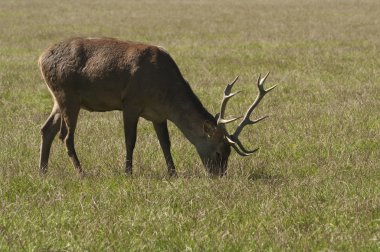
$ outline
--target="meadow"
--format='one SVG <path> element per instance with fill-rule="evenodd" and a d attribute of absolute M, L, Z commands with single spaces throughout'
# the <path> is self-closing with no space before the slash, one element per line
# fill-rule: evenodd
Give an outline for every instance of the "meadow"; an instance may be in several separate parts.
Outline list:
<path fill-rule="evenodd" d="M 380 2 L 376 0 L 268 0 L 216 1 L 212 0 L 184 1 L 179 0 L 159 1 L 83 0 L 79 1 L 1 0 L 0 5 L 0 251 L 7 251 L 248 251 L 380 251 Z M 173 156 L 179 176 L 173 180 L 167 176 L 165 162 L 151 123 L 141 119 L 138 128 L 138 137 L 134 157 L 134 175 L 126 178 L 123 171 L 125 152 L 121 112 L 94 113 L 81 110 L 76 135 L 76 149 L 87 176 L 81 180 L 77 178 L 63 145 L 57 138 L 53 143 L 48 174 L 42 178 L 38 171 L 40 128 L 51 111 L 52 99 L 39 73 L 36 60 L 46 47 L 63 39 L 76 36 L 93 37 L 105 36 L 160 45 L 168 50 L 195 92 L 208 110 L 214 114 L 218 111 L 225 85 L 240 74 L 240 79 L 235 88 L 245 90 L 230 101 L 227 114 L 231 116 L 243 114 L 256 95 L 255 83 L 259 74 L 270 71 L 267 86 L 278 84 L 277 88 L 266 97 L 253 117 L 272 115 L 269 119 L 244 130 L 242 140 L 249 148 L 260 147 L 260 151 L 252 156 L 243 158 L 233 152 L 230 157 L 227 176 L 215 179 L 207 175 L 194 148 L 173 124 L 169 124 Z"/>

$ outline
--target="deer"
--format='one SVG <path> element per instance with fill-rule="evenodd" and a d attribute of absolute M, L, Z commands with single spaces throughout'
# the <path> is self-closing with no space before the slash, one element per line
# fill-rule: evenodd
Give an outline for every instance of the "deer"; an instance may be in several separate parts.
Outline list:
<path fill-rule="evenodd" d="M 140 117 L 152 122 L 155 132 L 164 155 L 169 176 L 178 176 L 171 153 L 171 146 L 167 122 L 172 122 L 195 147 L 207 172 L 211 175 L 222 176 L 226 174 L 228 160 L 232 147 L 240 156 L 249 156 L 259 149 L 247 150 L 239 139 L 240 134 L 245 126 L 255 124 L 269 116 L 265 116 L 251 121 L 250 116 L 265 95 L 277 86 L 265 89 L 264 85 L 269 73 L 263 77 L 259 76 L 257 83 L 258 93 L 256 98 L 243 116 L 229 119 L 225 118 L 226 102 L 241 91 L 231 92 L 239 76 L 226 86 L 221 104 L 219 113 L 214 116 L 205 108 L 182 75 L 176 63 L 166 50 L 161 47 L 137 42 L 119 40 L 111 38 L 82 38 L 78 37 L 65 40 L 50 46 L 41 55 L 38 60 L 39 69 L 54 101 L 52 111 L 41 129 L 41 140 L 39 169 L 41 174 L 46 174 L 51 146 L 56 135 L 60 132 L 59 137 L 64 143 L 69 157 L 78 175 L 83 178 L 84 173 L 74 146 L 74 135 L 80 109 L 97 112 L 122 111 L 126 146 L 125 173 L 131 176 L 133 152 L 135 147 L 138 121 Z M 229 134 L 226 128 L 226 124 L 242 119 L 233 134 Z"/>

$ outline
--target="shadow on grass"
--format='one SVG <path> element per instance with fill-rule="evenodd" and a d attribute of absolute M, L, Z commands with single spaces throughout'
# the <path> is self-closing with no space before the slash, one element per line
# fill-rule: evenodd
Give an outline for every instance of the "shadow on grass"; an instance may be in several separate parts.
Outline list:
<path fill-rule="evenodd" d="M 263 180 L 266 181 L 280 181 L 284 179 L 283 176 L 279 175 L 273 175 L 262 169 L 258 170 L 256 170 L 252 171 L 250 175 L 248 176 L 248 180 L 253 181 Z"/>

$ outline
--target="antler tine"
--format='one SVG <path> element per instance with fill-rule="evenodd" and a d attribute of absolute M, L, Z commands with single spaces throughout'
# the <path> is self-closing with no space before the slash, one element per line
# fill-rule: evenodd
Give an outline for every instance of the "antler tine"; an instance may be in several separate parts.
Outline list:
<path fill-rule="evenodd" d="M 229 143 L 233 146 L 235 150 L 238 149 L 242 151 L 238 152 L 241 156 L 241 152 L 242 153 L 246 154 L 243 156 L 248 156 L 256 152 L 260 148 L 257 148 L 253 150 L 249 150 L 245 149 L 245 148 L 242 144 L 239 139 L 234 139 L 233 141 L 230 137 L 226 137 Z M 237 148 L 238 147 L 240 148 Z"/>
<path fill-rule="evenodd" d="M 270 91 L 276 87 L 277 85 L 274 86 L 266 90 L 264 89 L 264 85 L 265 81 L 269 74 L 269 72 L 262 78 L 261 79 L 261 74 L 258 79 L 257 84 L 259 91 L 259 92 L 255 100 L 249 108 L 245 114 L 244 118 L 243 119 L 232 136 L 235 141 L 236 138 L 237 140 L 239 135 L 245 126 L 248 125 L 254 124 L 268 117 L 269 116 L 264 116 L 256 120 L 250 120 L 250 118 L 249 118 L 254 110 L 258 105 L 263 97 Z"/>
<path fill-rule="evenodd" d="M 252 155 L 241 151 L 235 144 L 231 144 L 231 145 L 239 155 L 243 156 L 247 156 Z"/>
<path fill-rule="evenodd" d="M 242 91 L 236 91 L 238 92 L 231 93 L 232 88 L 239 78 L 239 76 L 237 76 L 231 83 L 227 85 L 224 91 L 224 94 L 220 109 L 220 112 L 218 117 L 217 122 L 218 125 L 222 124 L 226 124 L 232 122 L 241 118 L 241 117 L 234 118 L 230 119 L 224 119 L 224 115 L 226 107 L 228 100 L 237 94 L 241 92 Z"/>
<path fill-rule="evenodd" d="M 264 87 L 265 80 L 266 80 L 270 73 L 269 71 L 261 80 L 261 73 L 260 75 L 257 83 L 258 85 L 259 90 L 262 94 L 263 92 L 263 96 L 267 93 L 269 92 L 277 86 L 277 85 L 272 86 L 272 87 L 265 90 Z"/>

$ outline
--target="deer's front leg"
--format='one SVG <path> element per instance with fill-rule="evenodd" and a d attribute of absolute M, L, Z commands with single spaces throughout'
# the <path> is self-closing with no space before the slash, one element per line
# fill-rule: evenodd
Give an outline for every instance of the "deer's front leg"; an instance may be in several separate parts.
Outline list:
<path fill-rule="evenodd" d="M 133 151 L 135 146 L 136 138 L 137 125 L 139 117 L 135 110 L 127 106 L 124 106 L 123 114 L 124 126 L 125 138 L 126 152 L 126 156 L 125 171 L 127 175 L 131 175 L 132 173 L 132 163 Z"/>
<path fill-rule="evenodd" d="M 170 148 L 171 145 L 167 126 L 167 121 L 160 123 L 153 123 L 155 131 L 159 140 L 160 145 L 163 151 L 168 170 L 169 177 L 170 176 L 175 176 L 177 175 L 172 157 L 171 155 Z"/>

